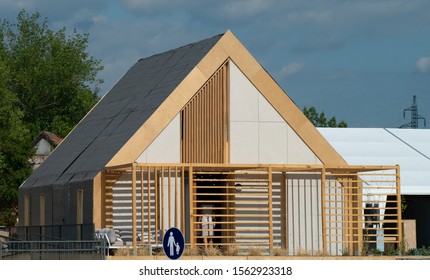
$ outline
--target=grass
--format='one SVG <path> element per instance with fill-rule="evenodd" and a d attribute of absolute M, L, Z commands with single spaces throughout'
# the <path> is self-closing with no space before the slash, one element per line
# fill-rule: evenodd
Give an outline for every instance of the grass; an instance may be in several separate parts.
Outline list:
<path fill-rule="evenodd" d="M 224 255 L 229 256 L 238 256 L 239 254 L 239 248 L 237 246 L 231 245 L 232 246 L 228 246 L 224 251 Z"/>
<path fill-rule="evenodd" d="M 183 256 L 238 256 L 242 255 L 253 256 L 267 256 L 267 252 L 266 248 L 258 247 L 251 247 L 253 248 L 239 250 L 239 247 L 233 245 L 228 247 L 210 246 L 206 249 L 202 246 L 186 246 L 183 253 Z M 376 249 L 366 250 L 366 254 L 362 254 L 361 256 L 397 256 L 401 252 L 403 256 L 430 256 L 430 247 L 415 248 L 407 250 L 403 253 L 401 249 L 404 248 L 396 248 L 388 246 L 384 252 Z M 300 248 L 298 248 L 295 254 L 291 255 L 288 250 L 281 248 L 273 248 L 270 252 L 270 256 L 301 256 L 309 257 L 314 256 L 324 257 L 329 255 L 328 253 L 321 250 L 307 250 Z M 117 256 L 133 256 L 133 249 L 131 246 L 127 246 L 114 250 L 112 255 Z M 136 256 L 149 256 L 149 248 L 145 246 L 137 248 Z M 164 250 L 157 248 L 152 251 L 152 256 L 164 256 Z M 345 249 L 341 252 L 343 256 L 350 256 L 349 250 Z"/>
<path fill-rule="evenodd" d="M 274 256 L 287 256 L 289 255 L 289 251 L 283 248 L 273 248 L 271 252 L 271 255 Z"/>
<path fill-rule="evenodd" d="M 219 247 L 215 246 L 208 246 L 208 247 L 203 250 L 205 251 L 203 251 L 206 256 L 222 256 L 223 254 Z"/>
<path fill-rule="evenodd" d="M 201 249 L 200 247 L 196 246 L 186 246 L 183 253 L 184 256 L 198 256 L 202 254 Z"/>
<path fill-rule="evenodd" d="M 262 248 L 258 247 L 254 247 L 250 249 L 249 248 L 248 254 L 249 252 L 249 256 L 262 256 L 263 252 Z"/>

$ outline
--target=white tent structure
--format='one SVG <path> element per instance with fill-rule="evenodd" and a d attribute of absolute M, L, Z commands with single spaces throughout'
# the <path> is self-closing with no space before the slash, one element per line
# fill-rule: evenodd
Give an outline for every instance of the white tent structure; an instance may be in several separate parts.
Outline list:
<path fill-rule="evenodd" d="M 403 214 L 403 219 L 415 219 L 417 227 L 417 247 L 426 246 L 430 246 L 430 129 L 405 129 L 371 128 L 318 128 L 319 131 L 344 159 L 348 164 L 355 165 L 361 165 L 365 164 L 376 165 L 400 165 L 401 193 L 406 199 L 407 208 Z"/>

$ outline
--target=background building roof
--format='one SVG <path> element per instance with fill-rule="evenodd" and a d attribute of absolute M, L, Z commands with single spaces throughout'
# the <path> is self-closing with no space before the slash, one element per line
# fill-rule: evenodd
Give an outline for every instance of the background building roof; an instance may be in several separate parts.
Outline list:
<path fill-rule="evenodd" d="M 34 145 L 42 139 L 44 139 L 54 146 L 54 147 L 59 145 L 62 142 L 63 138 L 62 138 L 57 135 L 50 132 L 44 131 L 42 131 L 38 136 L 34 142 Z"/>
<path fill-rule="evenodd" d="M 321 133 L 346 161 L 352 165 L 399 165 L 401 173 L 401 193 L 409 195 L 430 195 L 430 129 L 395 129 L 373 128 L 317 128 Z"/>

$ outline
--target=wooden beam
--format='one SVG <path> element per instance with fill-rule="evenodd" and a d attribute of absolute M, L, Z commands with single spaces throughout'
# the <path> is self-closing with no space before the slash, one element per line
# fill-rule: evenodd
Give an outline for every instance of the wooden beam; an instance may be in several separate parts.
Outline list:
<path fill-rule="evenodd" d="M 140 186 L 141 198 L 140 202 L 141 208 L 141 238 L 140 243 L 143 244 L 144 240 L 145 233 L 144 232 L 144 168 L 142 167 L 140 167 L 140 175 L 141 173 L 140 179 L 141 183 Z M 149 239 L 149 232 L 148 234 L 148 241 Z M 149 221 L 148 222 L 149 224 Z"/>
<path fill-rule="evenodd" d="M 151 241 L 151 169 L 149 165 L 146 170 L 147 174 L 147 204 L 148 226 L 148 245 Z M 157 236 L 157 229 L 154 230 L 156 231 L 155 233 Z"/>
<path fill-rule="evenodd" d="M 194 208 L 196 207 L 195 202 L 194 195 L 194 191 L 193 184 L 194 186 L 193 177 L 193 168 L 191 165 L 189 168 L 189 175 L 188 173 L 189 179 L 189 200 L 190 206 L 189 204 L 190 212 L 190 218 L 189 216 L 190 223 L 189 227 L 190 239 L 190 244 L 192 248 L 196 243 L 195 236 L 194 227 L 195 229 L 195 217 Z"/>
<path fill-rule="evenodd" d="M 285 172 L 282 172 L 281 180 L 281 238 L 282 236 L 281 244 L 283 244 L 284 249 L 288 250 L 289 243 L 288 236 L 288 227 L 287 202 L 287 187 L 286 183 L 287 177 Z"/>
<path fill-rule="evenodd" d="M 322 167 L 321 172 L 321 211 L 322 235 L 322 242 L 323 252 L 326 253 L 328 252 L 327 247 L 327 237 L 326 218 L 326 191 L 325 193 L 326 185 L 326 172 L 325 167 Z"/>
<path fill-rule="evenodd" d="M 160 195 L 159 194 L 158 175 L 158 171 L 156 166 L 154 166 L 154 181 L 155 201 L 155 235 L 156 233 L 155 239 L 157 246 L 159 243 L 157 242 L 159 242 L 158 238 L 160 234 L 160 230 L 159 217 L 160 213 L 159 206 L 159 199 Z"/>
<path fill-rule="evenodd" d="M 270 251 L 274 250 L 273 249 L 273 212 L 272 187 L 272 170 L 270 166 L 269 166 L 267 170 L 268 174 L 267 174 L 269 182 L 268 183 L 268 196 L 269 220 L 269 237 Z"/>
<path fill-rule="evenodd" d="M 401 197 L 400 180 L 400 166 L 397 165 L 395 171 L 396 169 L 396 191 L 397 197 L 396 195 L 397 201 L 397 214 L 398 214 L 397 218 L 398 236 L 398 241 L 397 239 L 399 245 L 403 242 L 403 238 L 404 238 L 403 234 L 402 215 L 402 204 L 401 206 L 402 201 Z"/>
<path fill-rule="evenodd" d="M 184 236 L 186 236 L 186 233 L 188 230 L 185 225 L 185 168 L 183 165 L 181 168 L 181 185 L 180 183 L 181 189 L 181 230 Z"/>
<path fill-rule="evenodd" d="M 136 218 L 136 166 L 132 164 L 132 239 L 133 255 L 136 256 L 137 254 L 137 240 L 136 238 L 137 234 L 136 225 L 137 227 Z"/>

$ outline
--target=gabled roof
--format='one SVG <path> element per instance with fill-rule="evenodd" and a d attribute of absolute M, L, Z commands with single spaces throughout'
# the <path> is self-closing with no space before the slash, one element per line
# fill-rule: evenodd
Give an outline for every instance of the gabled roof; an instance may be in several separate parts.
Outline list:
<path fill-rule="evenodd" d="M 99 102 L 63 141 L 51 155 L 22 186 L 22 188 L 47 185 L 61 185 L 73 182 L 91 180 L 105 167 L 133 162 L 150 144 L 222 64 L 231 59 L 235 64 L 306 144 L 325 165 L 337 166 L 347 164 L 314 127 L 267 72 L 244 47 L 231 32 L 226 33 L 163 53 L 139 60 Z"/>
<path fill-rule="evenodd" d="M 430 195 L 430 129 L 396 129 L 374 128 L 317 128 L 321 133 L 349 164 L 354 165 L 400 165 L 401 193 L 409 195 Z"/>
<path fill-rule="evenodd" d="M 41 139 L 45 139 L 48 142 L 53 146 L 55 147 L 59 145 L 62 142 L 63 138 L 62 138 L 57 135 L 50 132 L 44 131 L 42 131 L 38 136 L 34 142 L 34 144 L 37 144 Z"/>
<path fill-rule="evenodd" d="M 92 180 L 117 152 L 154 112 L 160 105 L 223 35 L 223 34 L 175 49 L 139 60 L 98 103 L 64 140 L 50 156 L 27 180 L 21 187 L 59 184 L 63 184 L 74 181 Z"/>
<path fill-rule="evenodd" d="M 271 105 L 321 161 L 324 165 L 335 166 L 347 166 L 346 162 L 325 139 L 270 75 L 247 50 L 231 32 L 227 31 L 206 55 L 174 90 L 153 114 L 136 132 L 109 162 L 107 166 L 126 164 L 134 161 L 150 144 L 191 99 L 194 95 L 227 60 L 231 60 L 241 70 L 243 74 L 266 99 Z"/>

